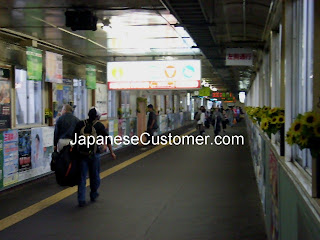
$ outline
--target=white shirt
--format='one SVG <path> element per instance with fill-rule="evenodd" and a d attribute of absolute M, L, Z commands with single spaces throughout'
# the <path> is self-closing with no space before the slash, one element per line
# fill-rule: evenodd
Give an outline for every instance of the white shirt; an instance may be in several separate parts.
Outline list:
<path fill-rule="evenodd" d="M 205 114 L 203 111 L 200 116 L 200 120 L 198 120 L 197 124 L 200 124 L 204 125 L 205 119 Z"/>

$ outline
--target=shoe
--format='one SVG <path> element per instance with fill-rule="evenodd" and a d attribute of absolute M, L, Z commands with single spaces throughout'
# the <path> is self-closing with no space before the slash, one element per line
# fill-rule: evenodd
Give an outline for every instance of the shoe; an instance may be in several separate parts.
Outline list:
<path fill-rule="evenodd" d="M 95 194 L 91 196 L 90 195 L 90 200 L 93 202 L 95 202 L 98 197 L 99 197 L 99 193 L 97 193 Z"/>
<path fill-rule="evenodd" d="M 78 207 L 79 205 L 79 207 L 83 207 L 87 204 L 86 203 L 85 201 L 79 201 Z"/>

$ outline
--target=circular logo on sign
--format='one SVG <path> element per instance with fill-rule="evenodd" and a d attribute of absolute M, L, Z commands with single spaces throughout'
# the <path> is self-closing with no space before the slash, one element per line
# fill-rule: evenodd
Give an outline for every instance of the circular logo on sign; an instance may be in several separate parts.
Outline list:
<path fill-rule="evenodd" d="M 190 78 L 194 75 L 195 71 L 194 67 L 190 65 L 188 65 L 184 67 L 183 70 L 183 74 L 186 78 Z"/>
<path fill-rule="evenodd" d="M 112 69 L 112 76 L 116 79 L 121 79 L 123 75 L 123 69 L 120 67 L 116 67 Z"/>
<path fill-rule="evenodd" d="M 165 70 L 165 74 L 168 78 L 172 78 L 175 77 L 176 73 L 176 69 L 175 67 L 170 65 L 171 66 L 167 66 Z"/>

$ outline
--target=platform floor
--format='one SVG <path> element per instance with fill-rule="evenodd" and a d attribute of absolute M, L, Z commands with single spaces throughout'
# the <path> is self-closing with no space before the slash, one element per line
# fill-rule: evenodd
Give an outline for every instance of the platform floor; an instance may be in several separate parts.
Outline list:
<path fill-rule="evenodd" d="M 0 227 L 9 222 L 9 226 L 0 231 L 0 239 L 7 240 L 25 240 L 50 239 L 79 240 L 85 239 L 132 240 L 197 240 L 201 239 L 230 240 L 244 239 L 251 240 L 267 240 L 261 206 L 253 170 L 252 161 L 244 122 L 240 122 L 236 127 L 227 129 L 227 134 L 242 134 L 245 138 L 246 146 L 217 146 L 213 145 L 201 146 L 167 146 L 162 148 L 150 147 L 145 150 L 135 147 L 129 147 L 118 152 L 118 160 L 114 161 L 108 156 L 104 157 L 102 164 L 103 178 L 101 182 L 99 199 L 94 203 L 90 203 L 83 208 L 78 208 L 76 194 L 72 188 L 62 188 L 57 185 L 53 176 L 44 178 L 18 187 L 14 189 L 0 193 Z M 192 128 L 184 128 L 179 130 L 181 134 L 192 130 Z M 213 138 L 213 131 L 212 127 L 205 132 Z M 137 161 L 123 168 L 123 164 L 132 162 Z M 115 173 L 106 172 L 107 169 L 114 169 Z M 28 216 L 33 210 L 35 214 Z"/>

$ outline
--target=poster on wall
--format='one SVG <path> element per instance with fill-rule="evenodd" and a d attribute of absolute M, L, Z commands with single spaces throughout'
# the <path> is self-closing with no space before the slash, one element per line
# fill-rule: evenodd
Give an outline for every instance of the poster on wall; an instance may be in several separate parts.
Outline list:
<path fill-rule="evenodd" d="M 3 186 L 5 187 L 12 184 L 16 183 L 18 180 L 18 170 L 19 166 L 18 159 L 18 131 L 16 130 L 9 130 L 11 131 L 7 131 L 3 132 Z"/>
<path fill-rule="evenodd" d="M 27 47 L 26 56 L 27 54 L 27 80 L 42 81 L 42 50 L 31 47 Z"/>
<path fill-rule="evenodd" d="M 86 83 L 87 89 L 96 89 L 96 66 L 87 64 L 86 67 Z"/>
<path fill-rule="evenodd" d="M 3 186 L 3 166 L 4 168 L 3 161 L 3 135 L 0 131 L 0 190 Z"/>
<path fill-rule="evenodd" d="M 26 171 L 31 169 L 31 130 L 19 130 L 18 135 L 19 139 L 18 143 L 19 159 L 19 172 Z"/>
<path fill-rule="evenodd" d="M 278 194 L 278 165 L 277 160 L 273 152 L 270 149 L 269 170 L 269 174 L 271 198 L 271 222 L 270 226 L 271 238 L 273 240 L 278 240 L 279 236 L 279 215 Z"/>
<path fill-rule="evenodd" d="M 11 128 L 11 97 L 10 92 L 11 88 L 10 81 L 10 69 L 0 68 L 0 129 L 6 129 Z"/>
<path fill-rule="evenodd" d="M 46 77 L 45 81 L 48 82 L 61 83 L 63 82 L 62 77 L 63 72 L 62 55 L 46 51 Z"/>
<path fill-rule="evenodd" d="M 53 139 L 54 131 L 54 127 L 43 127 L 42 129 L 43 147 L 43 152 L 42 169 L 42 173 L 45 173 L 51 171 L 50 167 L 51 157 L 52 154 L 54 150 L 54 144 Z"/>
<path fill-rule="evenodd" d="M 43 158 L 43 153 L 44 155 L 43 147 L 42 128 L 33 128 L 31 131 L 31 160 L 32 170 L 34 174 L 35 175 L 36 175 L 41 172 L 40 168 L 43 166 L 43 162 L 42 164 Z"/>
<path fill-rule="evenodd" d="M 106 84 L 101 84 L 97 83 L 96 86 L 96 92 L 95 90 L 96 97 L 96 101 L 95 105 L 100 111 L 102 115 L 100 119 L 102 120 L 107 119 L 107 109 L 108 101 L 107 92 L 107 88 Z"/>

